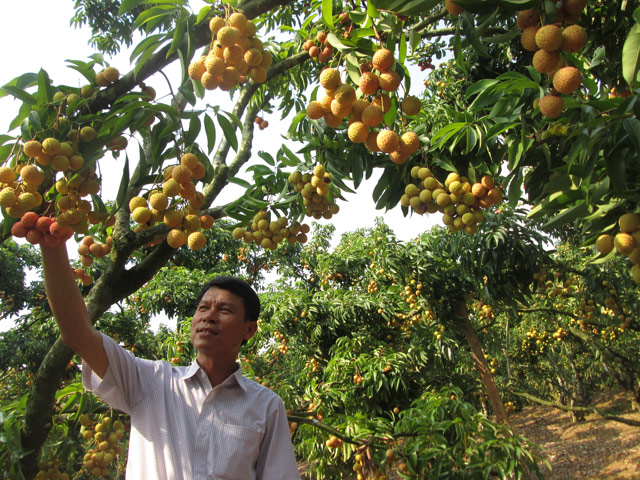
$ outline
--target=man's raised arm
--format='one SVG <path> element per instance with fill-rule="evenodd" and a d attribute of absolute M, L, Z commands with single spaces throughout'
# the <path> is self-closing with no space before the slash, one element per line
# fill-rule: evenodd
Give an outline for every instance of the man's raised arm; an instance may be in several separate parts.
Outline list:
<path fill-rule="evenodd" d="M 49 304 L 57 322 L 63 342 L 80 355 L 96 374 L 102 378 L 106 372 L 108 365 L 108 360 L 103 346 L 101 334 L 91 325 L 86 305 L 77 284 L 70 267 L 66 246 L 58 247 L 51 247 L 41 246 L 43 262 L 45 286 Z"/>

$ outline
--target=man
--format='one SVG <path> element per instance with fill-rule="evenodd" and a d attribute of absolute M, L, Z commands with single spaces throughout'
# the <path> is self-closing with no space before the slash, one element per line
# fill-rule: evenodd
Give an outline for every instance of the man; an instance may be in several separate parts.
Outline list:
<path fill-rule="evenodd" d="M 236 359 L 240 347 L 255 334 L 260 307 L 258 296 L 249 285 L 235 277 L 218 277 L 204 286 L 192 320 L 191 339 L 197 351 L 196 360 L 188 367 L 174 367 L 167 362 L 138 359 L 111 339 L 92 327 L 84 301 L 71 272 L 65 247 L 57 248 L 42 246 L 45 284 L 49 303 L 60 329 L 62 340 L 83 358 L 83 383 L 88 390 L 94 392 L 106 402 L 131 416 L 131 431 L 126 478 L 162 480 L 233 479 L 284 480 L 299 479 L 283 402 L 276 394 L 241 375 Z"/>

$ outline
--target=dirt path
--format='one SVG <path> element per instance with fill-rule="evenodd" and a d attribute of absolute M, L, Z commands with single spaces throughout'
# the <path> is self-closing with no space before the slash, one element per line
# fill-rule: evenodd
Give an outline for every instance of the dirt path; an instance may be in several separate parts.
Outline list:
<path fill-rule="evenodd" d="M 551 407 L 535 406 L 527 408 L 511 417 L 512 424 L 517 433 L 524 436 L 541 446 L 546 452 L 544 456 L 550 462 L 552 469 L 550 474 L 546 467 L 542 467 L 546 478 L 550 480 L 623 480 L 640 479 L 640 428 L 604 419 L 594 414 L 588 416 L 584 422 L 572 424 L 569 415 Z M 592 404 L 611 414 L 640 421 L 640 412 L 632 412 L 630 395 L 607 392 L 596 396 Z"/>

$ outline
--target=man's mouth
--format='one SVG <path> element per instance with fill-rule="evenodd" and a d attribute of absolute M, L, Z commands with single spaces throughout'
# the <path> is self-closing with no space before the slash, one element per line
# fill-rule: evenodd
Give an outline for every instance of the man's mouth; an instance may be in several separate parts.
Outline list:
<path fill-rule="evenodd" d="M 199 327 L 201 328 L 197 328 L 196 332 L 200 334 L 215 335 L 219 334 L 218 333 L 217 330 L 214 329 L 209 327 Z"/>

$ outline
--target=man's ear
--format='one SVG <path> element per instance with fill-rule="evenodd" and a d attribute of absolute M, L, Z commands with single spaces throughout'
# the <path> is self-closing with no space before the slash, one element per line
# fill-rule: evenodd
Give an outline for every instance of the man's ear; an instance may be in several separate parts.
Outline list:
<path fill-rule="evenodd" d="M 246 334 L 244 338 L 245 341 L 247 341 L 253 337 L 257 331 L 258 323 L 257 321 L 248 321 L 250 322 L 246 322 Z"/>

